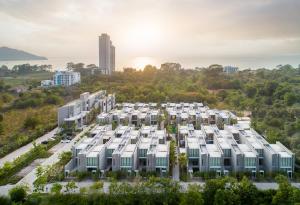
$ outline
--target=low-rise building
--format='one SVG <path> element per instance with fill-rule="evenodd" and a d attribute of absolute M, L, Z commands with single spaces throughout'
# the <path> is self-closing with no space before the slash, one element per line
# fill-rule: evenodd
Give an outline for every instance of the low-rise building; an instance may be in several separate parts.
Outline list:
<path fill-rule="evenodd" d="M 54 86 L 54 81 L 52 80 L 42 80 L 41 83 L 41 87 L 46 88 L 48 88 Z"/>
<path fill-rule="evenodd" d="M 81 79 L 80 73 L 79 72 L 67 71 L 56 71 L 53 77 L 54 85 L 57 86 L 70 86 L 77 83 L 80 83 Z"/>
<path fill-rule="evenodd" d="M 142 103 L 134 104 L 124 103 L 123 106 L 119 105 L 116 106 L 120 109 L 116 109 L 112 110 L 108 113 L 102 113 L 97 116 L 97 123 L 102 125 L 114 123 L 118 125 L 133 125 L 137 127 L 140 127 L 144 125 L 157 125 L 159 121 L 160 115 L 160 110 L 156 109 L 156 105 L 154 104 L 146 104 Z"/>
<path fill-rule="evenodd" d="M 212 125 L 216 124 L 220 129 L 223 129 L 224 125 L 232 124 L 232 120 L 237 118 L 234 114 L 229 111 L 225 110 L 210 109 L 209 107 L 205 106 L 201 103 L 167 103 L 161 105 L 166 111 L 169 124 L 176 125 L 180 124 L 181 125 L 193 124 L 196 128 L 200 128 L 201 125 L 207 125 L 212 124 Z"/>
<path fill-rule="evenodd" d="M 220 130 L 216 125 L 206 125 L 201 127 L 201 130 L 194 129 L 193 125 L 190 124 L 186 126 L 179 125 L 179 130 L 178 137 L 180 149 L 182 153 L 186 153 L 188 161 L 188 172 L 192 174 L 193 172 L 200 171 L 202 172 L 213 171 L 220 175 L 226 175 L 230 172 L 246 172 L 255 177 L 259 174 L 263 175 L 270 172 L 278 172 L 285 173 L 288 177 L 292 177 L 294 171 L 295 161 L 295 155 L 283 145 L 279 141 L 274 144 L 269 144 L 264 138 L 251 128 L 245 129 L 238 124 L 232 125 L 225 125 L 224 130 Z"/>
<path fill-rule="evenodd" d="M 72 160 L 65 166 L 65 170 L 67 173 L 78 170 L 79 171 L 91 171 L 95 172 L 98 171 L 105 172 L 110 170 L 113 171 L 124 171 L 130 173 L 134 173 L 142 171 L 154 171 L 163 174 L 169 171 L 169 142 L 166 141 L 166 130 L 158 130 L 156 126 L 144 126 L 137 130 L 129 126 L 119 126 L 114 130 L 111 129 L 111 125 L 106 125 L 104 126 L 97 126 L 90 132 L 90 136 L 82 140 L 72 148 Z"/>
<path fill-rule="evenodd" d="M 115 102 L 115 96 L 114 94 L 106 95 L 106 91 L 101 90 L 101 91 L 96 92 L 91 94 L 87 92 L 81 94 L 79 99 L 73 101 L 59 108 L 58 109 L 58 126 L 63 126 L 61 125 L 66 124 L 68 127 L 73 126 L 79 128 L 86 124 L 89 120 L 88 118 L 88 114 L 93 110 L 98 110 L 98 112 L 107 112 L 114 108 Z"/>
<path fill-rule="evenodd" d="M 223 72 L 225 72 L 227 74 L 232 74 L 238 72 L 239 68 L 235 66 L 224 66 L 223 68 Z"/>

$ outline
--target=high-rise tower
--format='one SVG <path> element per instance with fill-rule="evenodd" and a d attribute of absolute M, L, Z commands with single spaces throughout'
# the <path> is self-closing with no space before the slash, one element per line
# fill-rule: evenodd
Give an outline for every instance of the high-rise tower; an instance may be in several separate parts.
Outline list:
<path fill-rule="evenodd" d="M 106 34 L 101 34 L 101 36 L 99 36 L 99 69 L 101 69 L 102 73 L 107 75 L 111 75 L 115 70 L 115 48 L 112 44 L 111 39 L 110 41 L 110 36 Z"/>

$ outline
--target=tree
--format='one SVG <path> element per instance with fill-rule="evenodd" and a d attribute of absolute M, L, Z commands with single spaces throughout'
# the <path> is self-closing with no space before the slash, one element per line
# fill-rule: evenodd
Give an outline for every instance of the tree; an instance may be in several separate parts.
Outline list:
<path fill-rule="evenodd" d="M 73 181 L 68 182 L 65 186 L 66 190 L 66 192 L 74 192 L 76 188 L 77 189 L 78 188 L 75 182 Z"/>
<path fill-rule="evenodd" d="M 170 143 L 170 154 L 169 158 L 170 164 L 170 172 L 172 172 L 173 168 L 174 164 L 175 166 L 176 158 L 175 151 L 176 147 L 175 146 L 176 143 L 173 139 Z"/>
<path fill-rule="evenodd" d="M 102 191 L 103 187 L 103 182 L 99 181 L 97 181 L 92 185 L 90 187 L 90 191 L 93 192 L 98 192 Z"/>
<path fill-rule="evenodd" d="M 217 193 L 214 195 L 214 203 L 212 204 L 217 205 L 226 205 L 226 194 L 224 189 L 219 189 L 215 192 Z"/>
<path fill-rule="evenodd" d="M 4 134 L 4 127 L 2 122 L 0 122 L 0 136 Z"/>
<path fill-rule="evenodd" d="M 182 195 L 180 202 L 180 205 L 200 205 L 204 204 L 204 202 L 201 191 L 201 187 L 200 186 L 195 184 L 196 185 L 189 185 L 188 189 L 186 193 Z"/>
<path fill-rule="evenodd" d="M 38 166 L 36 170 L 36 175 L 37 179 L 35 180 L 33 184 L 34 186 L 34 192 L 43 192 L 47 182 L 47 178 L 45 174 L 47 171 L 47 169 L 45 169 L 41 166 Z"/>
<path fill-rule="evenodd" d="M 28 187 L 24 186 L 17 186 L 13 188 L 9 191 L 9 193 L 11 200 L 12 201 L 17 203 L 22 202 L 24 202 L 26 197 L 27 197 L 27 195 Z"/>
<path fill-rule="evenodd" d="M 203 192 L 203 196 L 205 204 L 206 205 L 213 205 L 214 203 L 215 196 L 217 191 L 225 188 L 226 180 L 222 178 L 218 179 L 215 179 L 207 180 L 204 187 Z M 222 195 L 224 193 L 219 193 L 219 195 Z"/>
<path fill-rule="evenodd" d="M 6 196 L 0 196 L 0 204 L 3 205 L 11 205 L 12 204 L 10 198 Z"/>
<path fill-rule="evenodd" d="M 62 185 L 59 183 L 54 183 L 51 188 L 51 193 L 58 194 L 60 193 L 62 189 Z"/>
<path fill-rule="evenodd" d="M 34 116 L 30 116 L 26 118 L 24 122 L 24 128 L 28 129 L 27 128 L 33 129 L 39 124 L 39 120 L 35 117 Z"/>
<path fill-rule="evenodd" d="M 279 205 L 282 204 L 294 204 L 298 202 L 300 202 L 300 197 L 296 195 L 300 194 L 299 193 L 299 190 L 294 190 L 297 188 L 292 187 L 285 176 L 281 175 L 280 175 L 276 177 L 276 180 L 279 185 L 279 187 L 276 192 L 277 193 L 273 196 L 272 203 L 273 204 Z"/>
<path fill-rule="evenodd" d="M 234 192 L 240 196 L 240 201 L 241 199 L 242 204 L 247 205 L 251 205 L 255 204 L 257 195 L 258 195 L 258 191 L 255 185 L 250 182 L 246 176 L 244 176 L 240 183 L 236 183 L 237 185 L 233 187 Z"/>
<path fill-rule="evenodd" d="M 285 94 L 284 97 L 285 104 L 289 106 L 293 105 L 296 101 L 297 103 L 297 96 L 293 93 L 289 92 Z"/>

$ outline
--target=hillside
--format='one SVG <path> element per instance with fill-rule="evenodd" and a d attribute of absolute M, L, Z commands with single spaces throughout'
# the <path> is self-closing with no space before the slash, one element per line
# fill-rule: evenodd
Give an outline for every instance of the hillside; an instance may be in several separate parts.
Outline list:
<path fill-rule="evenodd" d="M 47 60 L 47 58 L 45 57 L 39 56 L 23 51 L 10 48 L 6 47 L 0 47 L 0 61 L 7 61 L 24 60 Z"/>

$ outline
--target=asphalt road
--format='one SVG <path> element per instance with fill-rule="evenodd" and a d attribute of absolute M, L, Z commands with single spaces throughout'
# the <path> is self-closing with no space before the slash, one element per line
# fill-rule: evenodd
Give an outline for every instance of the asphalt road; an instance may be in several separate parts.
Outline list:
<path fill-rule="evenodd" d="M 30 143 L 12 152 L 4 157 L 0 159 L 0 167 L 2 167 L 3 166 L 5 162 L 11 162 L 15 160 L 15 159 L 21 155 L 25 154 L 27 152 L 32 148 L 33 148 L 33 142 Z M 51 131 L 40 137 L 35 140 L 36 143 L 39 144 L 43 141 L 44 141 L 54 136 L 58 129 L 59 128 L 56 128 Z"/>

